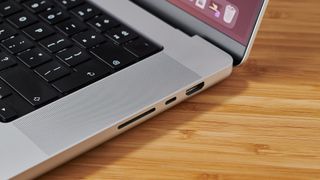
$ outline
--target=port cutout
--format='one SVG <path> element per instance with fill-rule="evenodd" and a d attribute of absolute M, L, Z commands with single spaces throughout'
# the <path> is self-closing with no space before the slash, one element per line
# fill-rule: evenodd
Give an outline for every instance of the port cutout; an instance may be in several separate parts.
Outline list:
<path fill-rule="evenodd" d="M 166 105 L 168 105 L 172 103 L 178 99 L 175 97 L 174 97 L 170 99 L 165 102 Z"/>
<path fill-rule="evenodd" d="M 201 90 L 204 86 L 206 84 L 203 82 L 199 84 L 198 84 L 195 86 L 194 86 L 186 91 L 186 95 L 189 96 L 190 96 Z"/>
<path fill-rule="evenodd" d="M 120 129 L 124 128 L 133 123 L 139 120 L 140 119 L 141 119 L 146 116 L 151 114 L 152 113 L 157 109 L 155 108 L 153 108 L 145 112 L 130 120 L 118 126 L 118 129 Z"/>

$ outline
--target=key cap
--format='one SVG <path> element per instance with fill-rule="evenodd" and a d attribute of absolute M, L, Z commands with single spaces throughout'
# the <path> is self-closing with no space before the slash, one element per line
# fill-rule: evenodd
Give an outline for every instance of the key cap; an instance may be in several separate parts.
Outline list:
<path fill-rule="evenodd" d="M 92 26 L 94 28 L 101 32 L 104 32 L 110 29 L 119 25 L 119 22 L 113 18 L 110 17 L 106 15 L 101 15 L 103 16 L 97 16 L 92 19 L 88 21 L 88 24 Z"/>
<path fill-rule="evenodd" d="M 64 35 L 69 36 L 76 34 L 82 31 L 87 29 L 85 24 L 81 22 L 74 19 L 70 20 L 68 20 L 59 24 L 56 26 Z"/>
<path fill-rule="evenodd" d="M 100 13 L 100 11 L 96 8 L 93 6 L 89 4 L 84 4 L 82 5 L 77 7 L 71 10 L 72 13 L 80 19 L 84 21 L 89 19 Z"/>
<path fill-rule="evenodd" d="M 8 39 L 3 41 L 2 44 L 10 53 L 15 54 L 23 51 L 32 47 L 33 47 L 33 43 L 29 40 L 23 36 L 21 35 L 17 35 L 19 36 L 13 36 Z"/>
<path fill-rule="evenodd" d="M 68 66 L 75 66 L 81 63 L 90 59 L 90 55 L 86 52 L 83 50 L 79 48 L 74 46 L 75 47 L 70 48 L 58 53 L 57 56 L 60 60 L 65 62 Z"/>
<path fill-rule="evenodd" d="M 7 1 L 7 2 L 0 3 L 0 16 L 7 16 L 15 13 L 21 10 L 20 6 L 18 6 L 15 2 L 11 1 Z"/>
<path fill-rule="evenodd" d="M 0 24 L 0 40 L 6 39 L 16 34 L 17 33 L 15 29 L 10 26 L 6 23 L 2 23 L 4 24 Z"/>
<path fill-rule="evenodd" d="M 114 45 L 110 43 L 111 44 L 104 44 L 91 50 L 91 53 L 95 55 L 99 60 L 101 60 L 106 63 L 111 67 L 116 70 L 118 70 L 126 67 L 130 65 L 135 62 L 136 57 L 124 49 L 118 46 Z"/>
<path fill-rule="evenodd" d="M 137 36 L 137 34 L 130 29 L 124 26 L 120 26 L 122 27 L 115 28 L 109 31 L 106 35 L 112 39 L 116 42 L 120 44 L 122 44 L 126 42 L 136 38 Z"/>
<path fill-rule="evenodd" d="M 35 69 L 35 72 L 41 76 L 44 79 L 48 82 L 51 82 L 56 80 L 64 76 L 68 75 L 71 71 L 67 68 L 62 65 L 56 61 L 52 61 L 50 62 L 45 64 Z"/>
<path fill-rule="evenodd" d="M 58 3 L 59 4 L 65 9 L 70 9 L 83 3 L 85 1 L 83 0 L 56 0 Z"/>
<path fill-rule="evenodd" d="M 9 86 L 8 88 L 6 84 L 1 81 L 0 82 L 0 99 L 2 99 L 12 94 L 9 88 Z"/>
<path fill-rule="evenodd" d="M 68 47 L 72 45 L 73 43 L 69 40 L 60 35 L 53 35 L 39 42 L 43 47 L 49 51 L 49 52 L 54 53 Z"/>
<path fill-rule="evenodd" d="M 31 12 L 36 13 L 42 12 L 43 11 L 52 6 L 53 4 L 51 3 L 47 0 L 33 0 L 29 1 L 25 3 L 24 2 L 24 6 L 28 8 Z"/>
<path fill-rule="evenodd" d="M 17 113 L 8 105 L 1 102 L 0 103 L 0 121 L 4 123 L 7 123 L 14 119 L 17 115 Z"/>
<path fill-rule="evenodd" d="M 99 79 L 111 73 L 110 72 L 110 71 L 105 65 L 98 61 L 91 60 L 87 62 L 82 64 L 77 67 L 76 66 L 77 72 L 72 74 L 53 83 L 53 86 L 62 93 L 69 93 L 74 90 L 78 89 L 89 83 Z"/>
<path fill-rule="evenodd" d="M 78 34 L 73 37 L 73 40 L 77 42 L 80 45 L 85 48 L 90 48 L 99 44 L 107 40 L 106 39 L 106 38 L 99 34 L 94 31 L 90 31 L 92 30 L 84 32 Z"/>
<path fill-rule="evenodd" d="M 36 21 L 37 23 L 37 18 L 33 15 L 27 12 L 23 11 L 23 12 L 18 13 L 7 18 L 7 19 L 11 24 L 17 28 L 22 28 L 35 23 Z"/>
<path fill-rule="evenodd" d="M 16 65 L 16 61 L 15 60 L 14 61 L 12 57 L 7 54 L 3 52 L 1 52 L 0 55 L 0 70 L 2 70 L 12 66 Z"/>
<path fill-rule="evenodd" d="M 35 49 L 32 49 L 25 51 L 21 53 L 17 56 L 19 60 L 20 60 L 26 65 L 30 68 L 33 68 L 46 62 L 52 59 L 51 58 L 48 54 L 47 54 L 38 48 L 33 48 Z"/>
<path fill-rule="evenodd" d="M 38 78 L 35 74 L 31 73 L 20 67 L 16 66 L 0 73 L 0 77 L 25 99 L 32 105 L 35 106 L 40 106 L 52 100 L 58 96 L 58 93 L 54 89 L 49 86 L 42 80 Z"/>
<path fill-rule="evenodd" d="M 17 119 L 17 118 L 27 114 L 35 110 L 36 108 L 31 105 L 31 104 L 18 94 L 13 91 L 15 90 L 11 90 L 12 92 L 12 94 L 0 100 L 5 104 L 6 104 L 12 108 L 17 113 L 17 117 L 14 118 L 10 121 Z"/>
<path fill-rule="evenodd" d="M 51 8 L 46 11 L 41 13 L 40 12 L 40 17 L 44 20 L 50 24 L 55 24 L 63 21 L 69 18 L 69 16 L 66 12 L 61 10 L 57 8 Z"/>
<path fill-rule="evenodd" d="M 39 23 L 32 25 L 24 29 L 23 32 L 27 34 L 31 39 L 35 40 L 39 40 L 55 33 L 55 31 L 50 27 L 43 23 Z"/>
<path fill-rule="evenodd" d="M 125 47 L 125 48 L 134 54 L 139 58 L 141 59 L 151 55 L 161 50 L 159 49 L 162 49 L 153 43 L 143 38 L 139 38 L 139 39 L 134 40 L 130 42 L 123 46 Z"/>

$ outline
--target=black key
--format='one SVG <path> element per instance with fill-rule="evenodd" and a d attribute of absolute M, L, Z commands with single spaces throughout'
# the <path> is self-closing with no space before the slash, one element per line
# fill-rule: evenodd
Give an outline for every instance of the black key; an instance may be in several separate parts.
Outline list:
<path fill-rule="evenodd" d="M 8 86 L 7 88 L 7 84 L 6 86 L 1 80 L 0 82 L 0 99 L 2 99 L 12 94 Z"/>
<path fill-rule="evenodd" d="M 29 40 L 23 36 L 21 35 L 17 35 L 19 36 L 13 36 L 8 39 L 3 41 L 2 44 L 10 53 L 15 54 L 26 50 L 32 47 L 33 47 L 33 43 Z"/>
<path fill-rule="evenodd" d="M 15 118 L 15 119 L 31 112 L 35 110 L 36 108 L 31 105 L 31 104 L 18 94 L 16 92 L 15 94 L 13 89 L 12 91 L 13 93 L 10 95 L 2 99 L 1 98 L 1 102 L 5 103 L 6 104 L 12 108 L 16 112 L 18 117 Z M 13 118 L 12 120 L 14 120 Z"/>
<path fill-rule="evenodd" d="M 110 74 L 110 70 L 103 64 L 98 61 L 94 61 L 92 60 L 82 64 L 76 68 L 78 72 L 72 74 L 53 83 L 53 86 L 57 89 L 62 93 L 68 93 L 72 91 L 80 88 L 85 85 L 89 83 L 97 80 L 109 74 Z"/>
<path fill-rule="evenodd" d="M 11 16 L 6 19 L 11 23 L 11 24 L 17 28 L 22 28 L 35 23 L 36 21 L 37 23 L 37 18 L 33 15 L 29 13 L 24 11 L 25 12 L 21 12 L 17 14 Z"/>
<path fill-rule="evenodd" d="M 64 35 L 69 36 L 76 34 L 82 31 L 87 29 L 85 24 L 79 21 L 72 19 L 73 20 L 69 20 L 64 22 L 57 25 L 57 27 Z"/>
<path fill-rule="evenodd" d="M 50 27 L 43 23 L 39 23 L 32 25 L 28 27 L 23 30 L 31 39 L 35 40 L 39 40 L 48 36 L 54 33 L 55 31 Z"/>
<path fill-rule="evenodd" d="M 113 18 L 110 17 L 105 15 L 101 15 L 103 16 L 97 16 L 94 18 L 88 21 L 89 26 L 90 25 L 99 31 L 102 32 L 106 31 L 110 29 L 119 25 L 119 22 Z"/>
<path fill-rule="evenodd" d="M 66 9 L 70 9 L 83 3 L 85 1 L 83 0 L 56 0 L 58 3 L 59 4 L 64 8 Z"/>
<path fill-rule="evenodd" d="M 26 65 L 30 68 L 33 68 L 50 60 L 51 60 L 51 57 L 38 48 L 34 48 L 36 49 L 31 49 L 27 51 L 23 52 L 18 55 L 18 58 Z"/>
<path fill-rule="evenodd" d="M 56 80 L 64 76 L 68 75 L 71 71 L 67 68 L 63 66 L 59 63 L 56 61 L 52 61 L 50 62 L 45 64 L 35 69 L 36 74 L 37 73 L 48 82 L 51 82 Z"/>
<path fill-rule="evenodd" d="M 72 45 L 73 43 L 69 40 L 60 35 L 54 35 L 40 41 L 39 43 L 45 48 L 52 53 L 54 53 Z"/>
<path fill-rule="evenodd" d="M 129 52 L 124 49 L 120 47 L 110 43 L 111 44 L 104 44 L 98 47 L 91 50 L 92 53 L 99 59 L 105 62 L 114 69 L 116 69 L 116 70 L 124 68 L 132 64 L 136 58 L 136 57 Z"/>
<path fill-rule="evenodd" d="M 40 13 L 40 17 L 50 24 L 55 24 L 63 21 L 69 18 L 69 16 L 66 12 L 61 10 L 57 8 L 49 8 L 47 11 Z"/>
<path fill-rule="evenodd" d="M 1 52 L 0 55 L 0 70 L 2 70 L 15 65 L 16 63 L 15 59 L 14 61 L 13 58 L 5 53 Z"/>
<path fill-rule="evenodd" d="M 17 115 L 17 114 L 9 105 L 2 103 L 0 103 L 0 121 L 4 123 L 7 123 L 13 120 Z"/>
<path fill-rule="evenodd" d="M 16 67 L 8 69 L 7 70 L 0 73 L 0 77 L 25 99 L 32 105 L 35 106 L 39 106 L 44 104 L 52 100 L 58 96 L 58 94 L 54 89 L 49 86 L 42 80 L 38 78 L 35 74 L 27 72 L 26 70 L 20 67 L 16 66 Z"/>
<path fill-rule="evenodd" d="M 139 58 L 144 58 L 157 52 L 160 51 L 161 48 L 156 45 L 153 43 L 145 39 L 141 38 L 134 40 L 130 42 L 123 46 L 125 47 L 125 48 L 134 54 Z"/>
<path fill-rule="evenodd" d="M 7 16 L 15 13 L 21 10 L 21 7 L 14 2 L 12 1 L 8 1 L 6 2 L 0 3 L 0 16 Z"/>
<path fill-rule="evenodd" d="M 106 33 L 107 37 L 108 36 L 116 42 L 120 44 L 124 43 L 137 37 L 137 34 L 130 29 L 126 27 L 122 26 L 121 27 L 115 28 Z"/>
<path fill-rule="evenodd" d="M 94 31 L 87 31 L 78 34 L 73 37 L 74 42 L 75 41 L 83 47 L 86 48 L 90 48 L 99 44 L 105 41 L 107 39 L 98 33 Z"/>
<path fill-rule="evenodd" d="M 57 56 L 60 60 L 64 61 L 68 66 L 75 66 L 89 59 L 90 59 L 90 55 L 88 53 L 81 49 L 77 47 L 74 47 L 70 48 L 58 53 Z"/>
<path fill-rule="evenodd" d="M 12 27 L 5 23 L 1 24 L 0 25 L 0 40 L 2 40 L 10 37 L 16 34 L 17 33 L 15 29 L 12 28 Z"/>
<path fill-rule="evenodd" d="M 82 20 L 87 20 L 91 18 L 100 13 L 100 10 L 99 10 L 95 7 L 89 4 L 84 4 L 71 10 L 72 13 L 76 16 Z"/>
<path fill-rule="evenodd" d="M 52 4 L 52 3 L 47 0 L 33 0 L 29 1 L 23 4 L 28 8 L 28 9 L 34 13 L 38 13 L 45 10 L 53 5 Z"/>

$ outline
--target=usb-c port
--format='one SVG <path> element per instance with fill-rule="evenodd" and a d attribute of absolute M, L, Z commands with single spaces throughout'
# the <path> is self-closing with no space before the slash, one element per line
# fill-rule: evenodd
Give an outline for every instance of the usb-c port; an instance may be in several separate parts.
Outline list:
<path fill-rule="evenodd" d="M 186 91 L 186 95 L 189 96 L 190 96 L 201 90 L 204 86 L 206 84 L 203 82 L 199 84 L 195 86 L 194 86 Z"/>
<path fill-rule="evenodd" d="M 172 103 L 178 99 L 175 97 L 174 97 L 170 99 L 165 102 L 166 105 L 168 105 Z"/>

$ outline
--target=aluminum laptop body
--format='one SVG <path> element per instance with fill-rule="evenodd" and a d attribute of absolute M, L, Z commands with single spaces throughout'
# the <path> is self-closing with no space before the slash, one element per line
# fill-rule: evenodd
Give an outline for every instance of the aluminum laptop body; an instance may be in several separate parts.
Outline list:
<path fill-rule="evenodd" d="M 155 15 L 133 2 L 126 0 L 90 0 L 94 4 L 110 13 L 140 33 L 146 36 L 164 48 L 162 51 L 142 61 L 62 98 L 20 118 L 10 123 L 0 123 L 0 179 L 27 179 L 34 178 L 81 154 L 113 137 L 118 135 L 169 108 L 221 81 L 231 74 L 234 63 L 234 55 L 216 46 L 209 40 L 200 35 L 191 35 L 167 22 L 161 17 Z M 245 60 L 251 47 L 267 2 L 263 0 L 263 5 L 257 17 L 257 22 L 255 26 L 245 53 L 244 52 L 241 61 Z"/>

